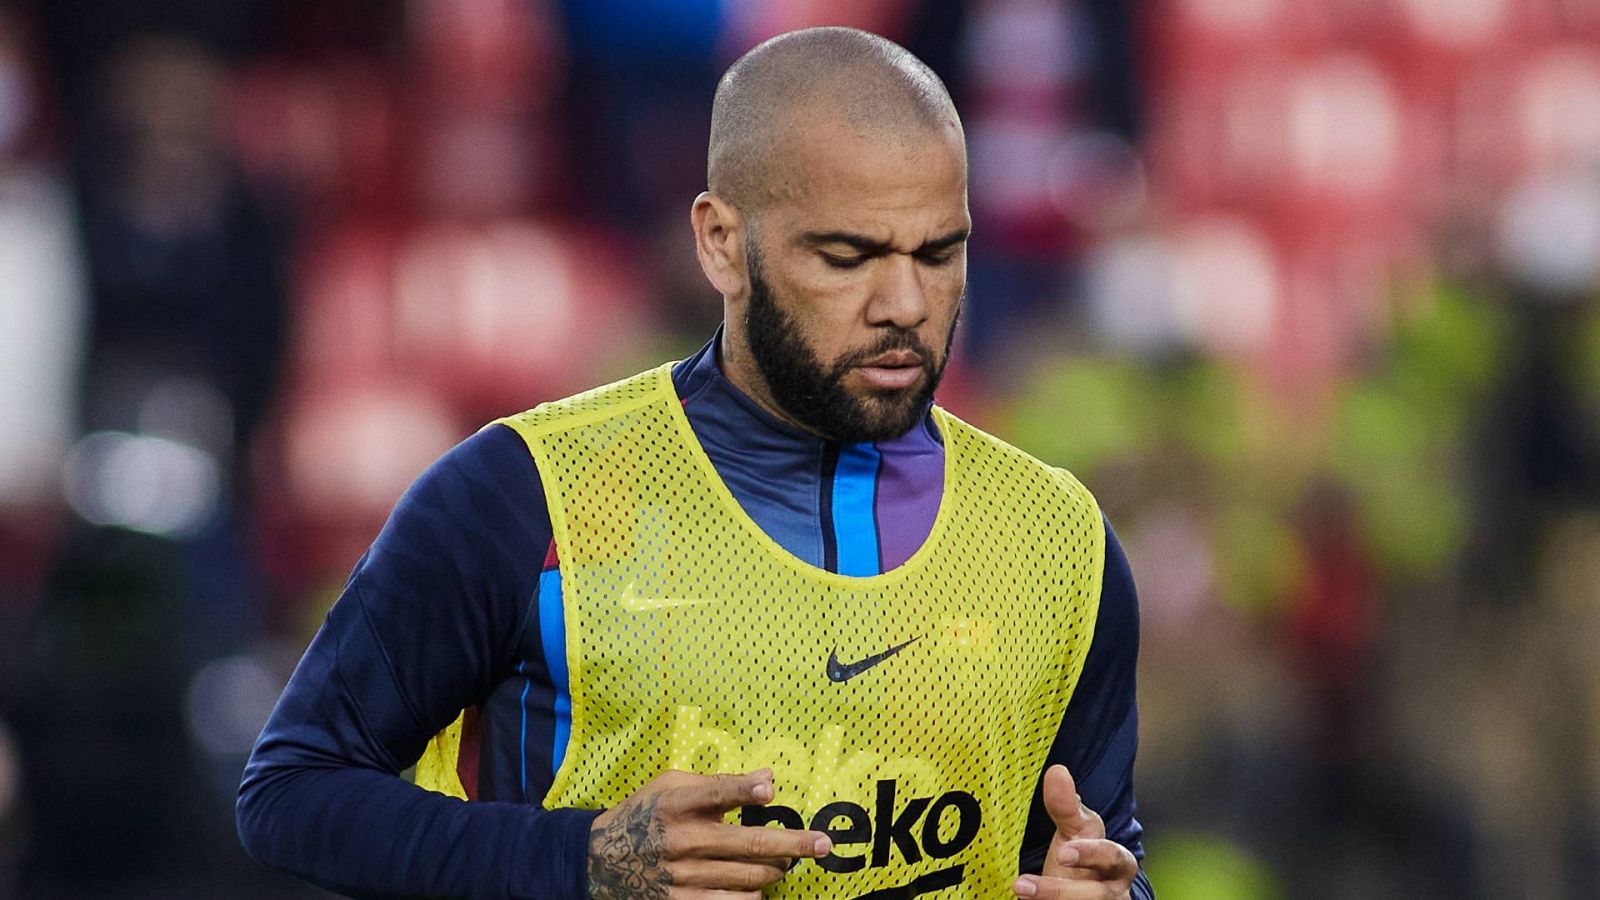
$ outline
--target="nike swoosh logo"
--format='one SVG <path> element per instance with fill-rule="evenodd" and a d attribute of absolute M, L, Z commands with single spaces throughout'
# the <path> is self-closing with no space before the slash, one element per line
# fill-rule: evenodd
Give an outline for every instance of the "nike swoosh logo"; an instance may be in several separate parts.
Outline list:
<path fill-rule="evenodd" d="M 634 612 L 640 612 L 659 609 L 694 605 L 713 602 L 704 598 L 689 598 L 646 595 L 639 592 L 635 582 L 631 581 L 624 587 L 618 602 L 624 609 Z"/>
<path fill-rule="evenodd" d="M 838 660 L 836 650 L 831 652 L 827 663 L 827 678 L 836 683 L 843 683 L 861 674 L 904 649 L 921 637 L 917 636 L 905 642 L 873 655 L 852 663 L 842 663 Z"/>

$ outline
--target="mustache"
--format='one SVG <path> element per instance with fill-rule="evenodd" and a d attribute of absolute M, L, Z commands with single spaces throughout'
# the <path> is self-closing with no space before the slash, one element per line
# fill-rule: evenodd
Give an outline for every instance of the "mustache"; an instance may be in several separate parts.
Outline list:
<path fill-rule="evenodd" d="M 836 362 L 829 374 L 830 381 L 836 382 L 844 377 L 850 370 L 886 353 L 897 351 L 910 351 L 919 355 L 921 367 L 931 374 L 937 363 L 935 356 L 925 343 L 910 329 L 893 328 L 885 333 L 873 344 L 848 353 Z"/>

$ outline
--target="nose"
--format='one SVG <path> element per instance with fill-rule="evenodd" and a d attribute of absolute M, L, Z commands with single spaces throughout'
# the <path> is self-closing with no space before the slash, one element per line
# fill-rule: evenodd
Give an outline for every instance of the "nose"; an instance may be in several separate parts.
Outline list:
<path fill-rule="evenodd" d="M 929 310 L 928 297 L 921 269 L 909 254 L 893 254 L 883 261 L 888 264 L 879 267 L 880 276 L 866 311 L 868 324 L 876 326 L 893 325 L 908 329 L 917 327 L 927 319 Z"/>

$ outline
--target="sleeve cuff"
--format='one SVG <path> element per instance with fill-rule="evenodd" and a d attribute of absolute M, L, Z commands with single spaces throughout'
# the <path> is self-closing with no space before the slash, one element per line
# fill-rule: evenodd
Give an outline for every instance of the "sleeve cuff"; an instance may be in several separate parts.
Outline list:
<path fill-rule="evenodd" d="M 1131 886 L 1130 894 L 1133 900 L 1155 900 L 1155 893 L 1142 867 Z"/>
<path fill-rule="evenodd" d="M 521 876 L 516 881 L 515 897 L 530 900 L 548 900 L 553 897 L 562 900 L 589 900 L 587 865 L 590 830 L 601 810 L 568 809 L 544 810 L 536 808 L 532 810 L 540 820 L 537 840 L 528 848 L 520 866 Z"/>

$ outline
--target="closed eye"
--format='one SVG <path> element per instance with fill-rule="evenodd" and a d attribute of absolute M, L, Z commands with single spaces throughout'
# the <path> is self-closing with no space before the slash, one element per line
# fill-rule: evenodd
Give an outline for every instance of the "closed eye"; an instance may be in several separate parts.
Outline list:
<path fill-rule="evenodd" d="M 833 268 L 845 270 L 857 268 L 865 262 L 868 257 L 862 256 L 839 256 L 828 253 L 819 253 L 819 255 L 826 264 Z"/>

